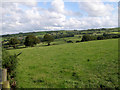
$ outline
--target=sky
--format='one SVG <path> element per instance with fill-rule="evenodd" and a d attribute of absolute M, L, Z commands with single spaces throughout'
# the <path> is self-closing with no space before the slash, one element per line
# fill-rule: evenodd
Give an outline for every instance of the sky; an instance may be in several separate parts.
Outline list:
<path fill-rule="evenodd" d="M 56 0 L 50 0 L 48 3 L 47 1 L 45 2 L 33 0 L 27 0 L 27 2 L 21 1 L 23 2 L 16 2 L 18 1 L 11 2 L 5 1 L 7 2 L 2 2 L 2 4 L 0 6 L 0 11 L 2 11 L 0 14 L 2 18 L 0 20 L 0 26 L 2 29 L 0 32 L 0 34 L 10 34 L 23 32 L 30 32 L 45 31 L 64 30 L 85 30 L 95 28 L 93 29 L 100 28 L 111 28 L 118 27 L 118 4 L 117 0 L 110 0 L 105 2 L 105 0 L 97 0 L 97 2 L 93 1 L 89 1 L 91 0 L 85 2 L 77 1 L 71 2 L 73 1 Z"/>

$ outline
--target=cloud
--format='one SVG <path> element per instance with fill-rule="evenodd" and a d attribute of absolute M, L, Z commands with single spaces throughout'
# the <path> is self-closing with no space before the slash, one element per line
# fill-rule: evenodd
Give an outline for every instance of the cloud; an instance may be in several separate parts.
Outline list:
<path fill-rule="evenodd" d="M 119 0 L 83 0 L 85 1 L 81 0 L 64 0 L 64 2 L 119 2 Z"/>
<path fill-rule="evenodd" d="M 54 11 L 60 13 L 64 13 L 65 12 L 64 9 L 64 4 L 63 0 L 54 0 L 51 4 Z"/>
<path fill-rule="evenodd" d="M 81 29 L 96 28 L 100 28 L 113 27 L 117 27 L 117 22 L 116 24 L 117 18 L 116 17 L 112 18 L 109 16 L 105 16 L 107 17 L 91 17 L 77 18 L 78 19 L 74 18 L 70 18 L 70 19 L 66 21 L 65 25 L 66 29 L 75 29 L 80 30 L 78 29 L 82 30 Z"/>
<path fill-rule="evenodd" d="M 71 10 L 65 10 L 64 1 L 62 0 L 53 0 L 51 4 L 52 6 L 51 11 L 55 11 L 54 12 L 63 14 L 69 16 L 76 16 L 80 17 L 82 14 L 79 12 L 74 12 Z"/>
<path fill-rule="evenodd" d="M 25 0 L 25 2 L 22 2 L 23 4 L 27 6 L 32 7 L 36 6 L 37 4 L 36 0 Z"/>
<path fill-rule="evenodd" d="M 102 2 L 80 2 L 79 5 L 80 9 L 81 9 L 86 12 L 88 12 L 86 13 L 90 16 L 94 16 L 92 17 L 97 16 L 107 16 L 108 14 L 108 16 L 112 14 L 112 12 L 114 9 L 114 7 L 109 4 L 105 4 Z"/>
<path fill-rule="evenodd" d="M 1 23 L 2 23 L 3 34 L 14 33 L 24 32 L 28 32 L 44 30 L 63 30 L 68 29 L 66 30 L 77 29 L 87 29 L 92 28 L 111 27 L 117 27 L 117 16 L 112 14 L 112 11 L 114 11 L 114 7 L 111 5 L 102 3 L 102 2 L 97 3 L 93 2 L 89 3 L 85 2 L 86 3 L 80 3 L 78 2 L 80 6 L 81 7 L 77 9 L 81 10 L 78 12 L 76 12 L 72 10 L 66 9 L 66 7 L 63 1 L 64 0 L 55 0 L 51 2 L 51 8 L 47 8 L 47 9 L 41 7 L 37 5 L 37 3 L 33 1 L 34 2 L 19 3 L 7 2 L 2 4 L 2 8 L 1 6 L 0 9 L 2 9 L 2 22 L 0 22 Z M 88 16 L 84 16 L 84 14 L 82 11 L 88 13 Z"/>

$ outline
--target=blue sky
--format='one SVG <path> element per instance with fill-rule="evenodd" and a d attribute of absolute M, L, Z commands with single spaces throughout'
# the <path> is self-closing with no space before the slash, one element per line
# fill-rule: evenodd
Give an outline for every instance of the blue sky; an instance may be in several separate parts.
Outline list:
<path fill-rule="evenodd" d="M 87 14 L 84 10 L 80 10 L 79 7 L 79 6 L 78 2 L 64 2 L 65 8 L 67 10 L 72 10 L 74 12 L 80 12 L 85 16 L 87 16 Z M 41 8 L 47 9 L 52 7 L 51 2 L 38 2 L 37 5 L 39 7 L 43 7 Z M 115 9 L 114 11 L 113 9 L 113 13 L 117 13 L 118 12 L 117 7 L 118 7 L 118 3 L 116 2 L 104 2 L 103 1 L 104 5 L 108 4 L 113 6 Z M 83 3 L 85 2 L 80 2 Z"/>
<path fill-rule="evenodd" d="M 2 19 L 2 34 L 7 34 L 23 32 L 41 31 L 48 30 L 46 31 L 57 30 L 75 30 L 73 29 L 82 30 L 92 28 L 108 28 L 117 27 L 118 25 L 117 21 L 118 19 L 118 3 L 116 2 L 102 2 L 102 0 L 97 0 L 101 2 L 65 2 L 62 0 L 54 0 L 51 2 L 37 2 L 34 0 L 31 1 L 33 2 L 20 2 L 16 3 L 12 2 L 4 2 L 2 7 L 1 8 L 3 12 L 2 13 L 3 18 Z"/>

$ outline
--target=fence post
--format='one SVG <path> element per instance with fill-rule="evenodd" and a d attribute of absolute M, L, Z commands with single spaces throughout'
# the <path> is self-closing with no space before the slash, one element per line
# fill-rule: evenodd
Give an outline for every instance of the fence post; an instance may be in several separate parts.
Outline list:
<path fill-rule="evenodd" d="M 8 82 L 7 80 L 7 69 L 2 69 L 2 88 L 10 88 L 9 80 Z"/>
<path fill-rule="evenodd" d="M 2 79 L 3 83 L 5 81 L 7 81 L 7 69 L 2 69 Z"/>
<path fill-rule="evenodd" d="M 9 81 L 4 81 L 3 84 L 2 88 L 10 88 L 10 86 Z"/>

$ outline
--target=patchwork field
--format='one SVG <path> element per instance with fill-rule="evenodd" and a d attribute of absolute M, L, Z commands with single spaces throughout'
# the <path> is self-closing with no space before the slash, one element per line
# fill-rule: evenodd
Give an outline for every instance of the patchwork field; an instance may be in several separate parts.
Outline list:
<path fill-rule="evenodd" d="M 87 42 L 73 43 L 57 45 L 48 46 L 40 47 L 33 47 L 21 49 L 7 50 L 12 54 L 22 52 L 22 53 L 19 57 L 19 64 L 17 68 L 16 67 L 17 74 L 16 78 L 17 82 L 17 87 L 22 88 L 56 88 L 60 87 L 61 88 L 91 88 L 102 87 L 100 88 L 107 87 L 111 88 L 116 87 L 118 87 L 118 39 L 109 39 L 107 40 L 91 41 Z"/>

